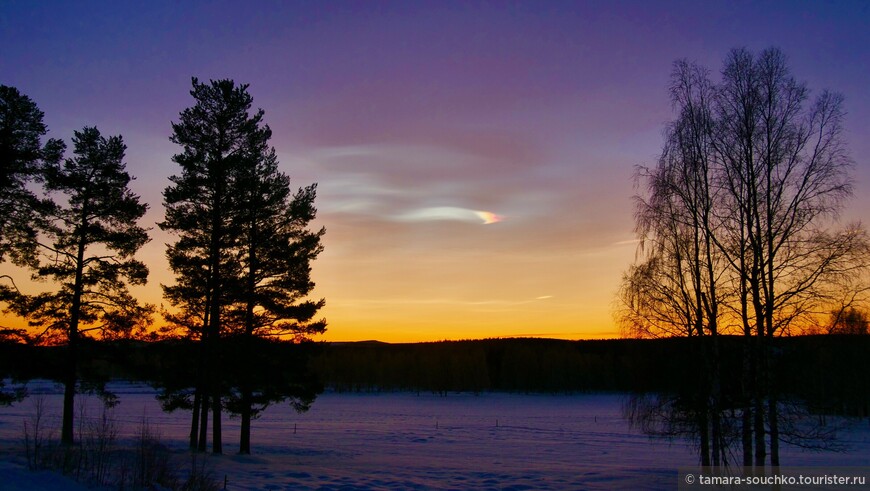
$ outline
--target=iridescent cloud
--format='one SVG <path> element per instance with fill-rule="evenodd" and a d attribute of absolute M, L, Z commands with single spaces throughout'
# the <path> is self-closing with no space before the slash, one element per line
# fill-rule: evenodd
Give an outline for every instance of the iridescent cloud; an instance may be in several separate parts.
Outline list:
<path fill-rule="evenodd" d="M 425 221 L 442 220 L 457 221 L 473 223 L 480 223 L 487 225 L 497 223 L 503 220 L 503 217 L 492 212 L 458 207 L 440 206 L 438 207 L 427 207 L 417 209 L 395 216 L 395 219 L 403 221 Z"/>

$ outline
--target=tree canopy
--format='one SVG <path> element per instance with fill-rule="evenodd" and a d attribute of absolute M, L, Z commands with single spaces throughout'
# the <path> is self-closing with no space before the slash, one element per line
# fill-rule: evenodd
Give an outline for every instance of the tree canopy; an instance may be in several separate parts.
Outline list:
<path fill-rule="evenodd" d="M 32 100 L 14 87 L 0 85 L 0 263 L 8 258 L 19 264 L 32 264 L 36 255 L 36 224 L 40 219 L 40 212 L 47 205 L 27 185 L 31 182 L 42 180 L 42 166 L 57 163 L 61 157 L 65 147 L 61 140 L 52 139 L 43 144 L 41 140 L 47 133 L 47 128 L 43 121 L 43 113 Z"/>

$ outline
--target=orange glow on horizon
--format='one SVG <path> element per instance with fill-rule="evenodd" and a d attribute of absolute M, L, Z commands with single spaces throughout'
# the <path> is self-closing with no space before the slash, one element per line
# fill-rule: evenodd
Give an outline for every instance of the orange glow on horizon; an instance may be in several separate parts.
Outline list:
<path fill-rule="evenodd" d="M 419 321 L 412 320 L 402 325 L 388 325 L 350 319 L 338 318 L 330 322 L 325 335 L 312 337 L 312 341 L 339 342 L 376 341 L 391 343 L 410 343 L 505 338 L 547 338 L 573 340 L 590 339 L 607 339 L 619 337 L 619 334 L 610 323 L 581 325 L 576 324 L 560 325 L 548 325 L 544 328 L 536 328 L 530 325 L 528 329 L 516 328 L 512 329 L 499 325 L 475 326 L 458 322 L 444 321 L 444 323 Z M 33 336 L 38 332 L 36 328 L 29 327 L 24 319 L 7 315 L 0 317 L 0 324 L 5 329 L 22 329 Z M 147 332 L 156 332 L 165 325 L 164 320 L 158 314 Z"/>
<path fill-rule="evenodd" d="M 327 320 L 327 332 L 313 339 L 334 342 L 373 340 L 396 343 L 489 338 L 534 337 L 569 339 L 594 339 L 620 337 L 612 316 L 612 307 L 621 272 L 631 260 L 635 244 L 615 241 L 610 245 L 585 250 L 571 245 L 543 250 L 503 247 L 505 237 L 514 237 L 516 221 L 510 220 L 479 234 L 491 246 L 478 249 L 458 248 L 467 238 L 464 234 L 478 234 L 477 227 L 468 228 L 460 222 L 429 222 L 425 225 L 416 225 L 457 244 L 449 256 L 430 251 L 418 252 L 419 245 L 413 241 L 382 251 L 369 251 L 365 240 L 358 243 L 342 233 L 342 228 L 328 224 L 324 253 L 313 264 L 312 278 L 316 286 L 310 297 L 314 299 L 325 298 L 326 306 L 315 316 Z M 173 238 L 157 233 L 139 256 L 152 267 L 148 285 L 131 288 L 131 293 L 142 302 L 155 305 L 157 309 L 151 331 L 163 326 L 160 308 L 170 308 L 163 300 L 160 284 L 174 284 L 174 277 L 165 265 L 161 249 Z M 5 271 L 22 280 L 17 283 L 27 294 L 50 288 L 50 284 L 25 281 L 29 274 L 21 270 Z M 25 328 L 27 323 L 19 318 L 0 315 L 2 327 Z"/>

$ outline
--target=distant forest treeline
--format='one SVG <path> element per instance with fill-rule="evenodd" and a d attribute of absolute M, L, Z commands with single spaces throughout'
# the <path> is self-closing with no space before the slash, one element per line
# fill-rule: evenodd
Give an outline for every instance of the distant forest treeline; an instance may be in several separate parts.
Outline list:
<path fill-rule="evenodd" d="M 672 338 L 649 340 L 605 340 L 569 341 L 546 339 L 498 339 L 408 344 L 391 344 L 375 342 L 341 343 L 297 343 L 264 341 L 255 348 L 264 370 L 310 396 L 326 388 L 338 391 L 484 392 L 489 391 L 560 393 L 611 391 L 641 393 L 691 394 L 703 374 L 694 369 L 700 349 L 695 344 L 710 341 L 703 338 Z M 777 338 L 774 342 L 778 364 L 778 389 L 782 398 L 801 400 L 814 412 L 867 417 L 870 406 L 870 336 L 822 335 Z M 137 340 L 89 343 L 89 361 L 84 369 L 83 381 L 95 388 L 112 377 L 147 382 L 159 388 L 183 387 L 195 379 L 194 353 L 200 346 L 188 341 L 141 342 Z M 62 379 L 64 346 L 43 347 L 18 344 L 1 344 L 2 377 L 23 380 L 35 378 Z M 726 398 L 739 398 L 743 338 L 735 336 L 720 339 L 723 357 L 722 391 Z"/>

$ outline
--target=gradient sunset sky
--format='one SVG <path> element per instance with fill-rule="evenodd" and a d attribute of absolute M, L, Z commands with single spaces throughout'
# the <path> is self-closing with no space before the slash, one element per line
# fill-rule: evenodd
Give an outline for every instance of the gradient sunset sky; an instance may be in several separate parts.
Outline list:
<path fill-rule="evenodd" d="M 394 342 L 513 336 L 592 338 L 618 336 L 612 313 L 619 279 L 635 256 L 632 205 L 634 167 L 653 164 L 661 148 L 663 124 L 673 117 L 666 90 L 673 61 L 680 58 L 701 62 L 716 73 L 729 49 L 743 46 L 756 51 L 776 45 L 786 53 L 795 76 L 816 91 L 829 87 L 846 95 L 846 135 L 854 160 L 855 196 L 843 220 L 870 220 L 870 4 L 866 2 L 613 1 L 457 2 L 176 2 L 41 2 L 2 0 L 0 8 L 0 82 L 28 94 L 44 112 L 50 136 L 69 140 L 74 130 L 94 124 L 106 135 L 122 134 L 128 146 L 128 170 L 138 178 L 132 186 L 151 207 L 144 221 L 154 239 L 139 254 L 151 267 L 150 285 L 136 291 L 143 300 L 160 305 L 160 285 L 174 282 L 164 259 L 165 244 L 174 240 L 154 226 L 163 216 L 161 192 L 178 169 L 169 158 L 180 149 L 167 140 L 180 111 L 192 104 L 189 79 L 230 78 L 249 85 L 255 105 L 264 109 L 282 167 L 297 187 L 318 182 L 318 226 L 326 226 L 325 251 L 313 266 L 316 296 L 327 300 L 328 341 L 375 339 Z"/>

